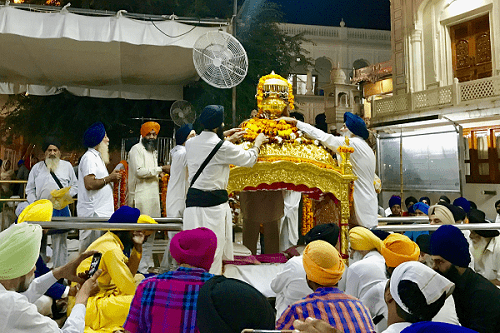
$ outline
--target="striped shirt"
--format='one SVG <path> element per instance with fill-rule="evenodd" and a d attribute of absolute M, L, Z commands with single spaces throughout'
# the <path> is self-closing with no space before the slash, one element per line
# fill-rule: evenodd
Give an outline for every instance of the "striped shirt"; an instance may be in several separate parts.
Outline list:
<path fill-rule="evenodd" d="M 204 283 L 212 277 L 213 275 L 200 268 L 191 268 L 181 267 L 174 271 L 170 271 L 160 275 L 146 279 L 140 283 L 136 290 L 124 328 L 132 333 L 141 332 L 170 332 L 174 333 L 183 332 L 199 332 L 196 323 L 196 309 L 199 292 Z"/>
<path fill-rule="evenodd" d="M 375 333 L 374 325 L 372 321 L 367 308 L 355 297 L 345 294 L 338 289 L 333 287 L 321 287 L 311 294 L 289 306 L 281 316 L 276 325 L 276 329 L 280 330 L 287 329 L 294 330 L 293 323 L 295 319 L 304 320 L 308 317 L 319 319 L 329 322 L 329 324 L 343 332 L 358 333 Z"/>

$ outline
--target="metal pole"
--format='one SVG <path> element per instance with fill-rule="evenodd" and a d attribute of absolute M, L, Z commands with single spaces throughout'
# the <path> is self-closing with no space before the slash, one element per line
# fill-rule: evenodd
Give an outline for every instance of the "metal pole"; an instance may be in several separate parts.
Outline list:
<path fill-rule="evenodd" d="M 403 185 L 404 187 L 403 180 L 403 150 L 402 137 L 403 139 L 402 132 L 402 126 L 400 129 L 400 195 L 402 204 L 404 202 L 403 195 Z"/>
<path fill-rule="evenodd" d="M 236 121 L 236 97 L 237 99 L 236 87 L 232 87 L 232 126 L 233 128 L 237 126 Z M 234 0 L 233 5 L 233 12 L 232 33 L 233 35 L 236 39 L 236 27 L 237 7 L 237 0 Z"/>

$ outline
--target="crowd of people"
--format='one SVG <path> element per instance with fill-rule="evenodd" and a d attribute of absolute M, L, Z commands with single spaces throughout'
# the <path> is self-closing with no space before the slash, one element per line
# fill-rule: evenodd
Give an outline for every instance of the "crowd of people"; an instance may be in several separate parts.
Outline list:
<path fill-rule="evenodd" d="M 232 220 L 227 191 L 230 165 L 252 167 L 257 161 L 261 145 L 268 140 L 262 132 L 247 151 L 234 143 L 244 134 L 239 128 L 223 132 L 224 107 L 213 105 L 205 107 L 199 119 L 204 129 L 198 136 L 188 123 L 176 132 L 171 166 L 158 166 L 155 143 L 161 127 L 156 122 L 145 122 L 141 128 L 141 140 L 131 149 L 129 157 L 128 204 L 115 211 L 111 184 L 122 177 L 119 171 L 107 172 L 109 139 L 102 123 L 95 123 L 85 131 L 83 140 L 87 149 L 78 166 L 78 178 L 69 163 L 60 160 L 60 142 L 49 138 L 44 146 L 45 159 L 34 166 L 29 174 L 27 189 L 28 205 L 18 207 L 16 223 L 0 233 L 0 332 L 202 332 L 240 332 L 244 329 L 293 330 L 300 332 L 485 332 L 500 332 L 500 267 L 497 230 L 462 231 L 455 226 L 461 223 L 488 223 L 485 214 L 472 203 L 461 197 L 451 202 L 445 195 L 433 206 L 428 197 L 406 199 L 403 212 L 400 196 L 389 199 L 388 216 L 427 216 L 430 224 L 440 226 L 435 232 L 389 233 L 377 230 L 377 199 L 373 183 L 375 170 L 373 153 L 365 141 L 368 133 L 362 118 L 346 112 L 342 131 L 356 151 L 352 154 L 353 171 L 358 177 L 354 185 L 354 212 L 349 232 L 350 258 L 348 266 L 337 249 L 340 231 L 336 223 L 317 225 L 305 235 L 305 247 L 298 247 L 299 255 L 291 258 L 283 266 L 283 270 L 270 281 L 270 287 L 276 294 L 275 308 L 259 290 L 247 283 L 221 275 L 223 259 L 233 259 Z M 161 264 L 162 273 L 157 275 L 146 274 L 151 262 L 154 233 L 148 231 L 80 230 L 80 255 L 69 263 L 65 229 L 51 235 L 54 252 L 54 269 L 44 267 L 44 232 L 39 225 L 30 222 L 51 221 L 53 216 L 69 216 L 68 204 L 76 194 L 78 216 L 106 218 L 109 223 L 149 224 L 161 215 L 157 180 L 165 171 L 170 174 L 166 203 L 167 217 L 183 217 L 183 231 L 170 233 L 168 246 Z M 345 143 L 345 137 L 335 137 L 294 118 L 282 117 L 332 150 Z M 67 318 L 61 328 L 49 315 L 45 300 L 68 298 Z M 91 275 L 94 258 L 98 253 L 100 257 L 97 271 Z M 280 216 L 269 218 L 268 224 L 277 225 Z M 495 207 L 500 215 L 500 200 Z"/>

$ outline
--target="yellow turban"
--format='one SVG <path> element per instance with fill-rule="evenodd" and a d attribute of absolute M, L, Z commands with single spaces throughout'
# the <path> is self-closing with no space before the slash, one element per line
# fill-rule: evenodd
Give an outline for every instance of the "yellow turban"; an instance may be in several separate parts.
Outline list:
<path fill-rule="evenodd" d="M 411 261 L 417 261 L 419 258 L 420 250 L 417 244 L 411 240 L 407 236 L 397 233 L 393 233 L 386 238 L 383 242 L 381 250 L 381 253 L 385 260 L 387 266 L 395 268 L 400 264 L 404 262 Z"/>
<path fill-rule="evenodd" d="M 335 286 L 341 278 L 345 268 L 344 262 L 336 249 L 328 242 L 321 240 L 311 242 L 307 245 L 303 253 L 303 264 L 308 279 L 323 286 Z"/>
<path fill-rule="evenodd" d="M 158 136 L 160 129 L 160 125 L 156 122 L 149 121 L 151 122 L 147 122 L 142 125 L 141 128 L 140 133 L 141 131 L 141 136 L 144 137 L 149 133 L 152 131 L 156 131 L 155 132 Z"/>
<path fill-rule="evenodd" d="M 455 224 L 455 220 L 452 212 L 446 207 L 442 205 L 434 205 L 430 207 L 429 206 L 428 215 L 428 216 L 435 215 L 435 217 L 439 219 L 444 225 Z"/>
<path fill-rule="evenodd" d="M 0 233 L 0 280 L 8 280 L 17 278 L 27 274 L 33 269 L 39 256 L 42 234 L 42 228 L 38 225 L 26 223 L 15 224 Z"/>
<path fill-rule="evenodd" d="M 154 224 L 158 224 L 154 219 L 147 215 L 140 215 L 137 221 L 137 223 L 145 223 Z M 144 233 L 147 237 L 148 236 L 154 233 L 154 231 L 150 230 L 148 231 L 144 231 Z"/>
<path fill-rule="evenodd" d="M 349 232 L 349 237 L 352 250 L 365 251 L 376 249 L 380 252 L 382 244 L 382 241 L 374 234 L 368 229 L 363 227 L 358 226 L 353 228 Z"/>
<path fill-rule="evenodd" d="M 52 218 L 53 210 L 53 206 L 52 202 L 46 199 L 41 199 L 27 206 L 20 214 L 18 218 L 18 223 L 33 221 L 38 222 L 50 222 Z"/>

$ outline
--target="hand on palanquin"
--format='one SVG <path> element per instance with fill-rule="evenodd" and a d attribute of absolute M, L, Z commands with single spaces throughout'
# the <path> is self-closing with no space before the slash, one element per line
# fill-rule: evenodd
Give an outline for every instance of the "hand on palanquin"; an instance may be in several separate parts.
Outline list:
<path fill-rule="evenodd" d="M 298 125 L 297 124 L 297 119 L 290 117 L 279 117 L 281 118 L 277 118 L 276 121 L 279 122 L 280 120 L 284 120 L 288 123 L 294 126 Z"/>
<path fill-rule="evenodd" d="M 245 132 L 245 130 L 241 128 L 234 128 L 224 132 L 224 134 L 225 140 L 229 141 L 233 143 L 237 142 L 239 140 L 244 136 Z"/>

